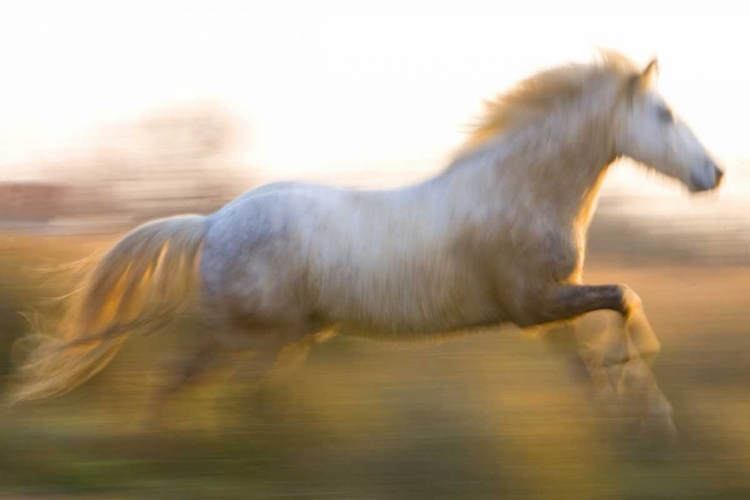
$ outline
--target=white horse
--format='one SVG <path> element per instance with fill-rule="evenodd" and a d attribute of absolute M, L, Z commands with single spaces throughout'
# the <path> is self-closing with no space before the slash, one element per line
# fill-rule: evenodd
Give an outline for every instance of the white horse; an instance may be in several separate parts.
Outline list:
<path fill-rule="evenodd" d="M 723 173 L 686 124 L 678 119 L 655 89 L 656 60 L 642 69 L 620 54 L 607 52 L 595 63 L 566 65 L 534 74 L 492 102 L 467 143 L 443 172 L 423 183 L 394 190 L 361 191 L 295 182 L 272 184 L 248 192 L 209 216 L 189 215 L 150 222 L 132 231 L 113 247 L 90 272 L 60 326 L 56 341 L 46 336 L 20 368 L 21 382 L 14 398 L 26 400 L 62 394 L 96 374 L 110 360 L 130 332 L 155 330 L 168 322 L 190 294 L 191 283 L 198 281 L 207 331 L 204 344 L 164 394 L 197 377 L 207 361 L 229 351 L 254 350 L 253 376 L 261 377 L 286 347 L 311 343 L 320 333 L 339 328 L 392 338 L 445 333 L 508 322 L 521 327 L 545 326 L 604 309 L 618 313 L 636 353 L 648 360 L 660 349 L 636 294 L 624 284 L 583 285 L 582 276 L 587 230 L 593 214 L 600 186 L 610 164 L 626 156 L 683 183 L 693 193 L 718 187 Z M 588 356 L 587 364 L 595 369 L 631 359 L 626 355 L 608 356 Z"/>

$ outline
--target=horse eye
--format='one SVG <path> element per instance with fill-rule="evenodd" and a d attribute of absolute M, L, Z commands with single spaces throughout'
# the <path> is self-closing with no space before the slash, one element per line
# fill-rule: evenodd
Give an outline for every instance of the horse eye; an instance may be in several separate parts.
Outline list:
<path fill-rule="evenodd" d="M 672 112 L 669 108 L 665 107 L 660 107 L 658 110 L 659 119 L 663 122 L 668 123 L 670 123 L 674 121 L 674 116 Z"/>

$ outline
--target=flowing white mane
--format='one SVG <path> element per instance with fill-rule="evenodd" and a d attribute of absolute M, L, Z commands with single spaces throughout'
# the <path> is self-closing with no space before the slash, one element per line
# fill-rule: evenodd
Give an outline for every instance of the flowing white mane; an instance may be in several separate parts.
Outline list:
<path fill-rule="evenodd" d="M 624 83 L 640 74 L 640 68 L 632 61 L 623 55 L 613 51 L 601 51 L 598 58 L 591 64 L 575 63 L 544 70 L 525 79 L 492 100 L 485 103 L 484 113 L 470 126 L 468 138 L 462 149 L 464 151 L 476 148 L 501 132 L 526 123 L 552 110 L 562 102 L 578 97 L 594 83 L 616 80 L 620 80 Z"/>

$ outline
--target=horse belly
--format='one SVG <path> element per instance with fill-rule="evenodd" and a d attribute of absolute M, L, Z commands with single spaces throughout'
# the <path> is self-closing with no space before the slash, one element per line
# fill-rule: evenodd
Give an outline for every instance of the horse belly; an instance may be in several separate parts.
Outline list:
<path fill-rule="evenodd" d="M 358 329 L 392 335 L 396 334 L 439 333 L 502 320 L 502 315 L 483 283 L 471 277 L 471 273 L 455 265 L 446 264 L 440 265 L 425 260 L 416 262 L 383 259 L 378 265 L 354 265 L 347 270 L 338 268 L 338 277 L 327 281 L 337 284 L 335 293 L 332 289 L 324 293 L 332 321 L 348 325 L 348 329 Z"/>

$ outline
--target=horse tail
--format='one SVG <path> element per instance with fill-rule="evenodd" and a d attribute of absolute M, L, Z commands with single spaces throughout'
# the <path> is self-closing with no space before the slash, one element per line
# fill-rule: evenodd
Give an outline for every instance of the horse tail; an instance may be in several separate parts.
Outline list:
<path fill-rule="evenodd" d="M 189 296 L 196 281 L 196 263 L 207 229 L 206 217 L 196 215 L 186 215 L 157 220 L 142 225 L 125 236 L 87 273 L 77 291 L 68 298 L 67 310 L 56 328 L 57 337 L 46 335 L 31 335 L 18 340 L 14 348 L 30 347 L 30 351 L 18 367 L 19 384 L 11 397 L 11 403 L 46 398 L 65 394 L 93 377 L 109 363 L 127 338 L 134 331 L 153 332 L 170 322 Z"/>

